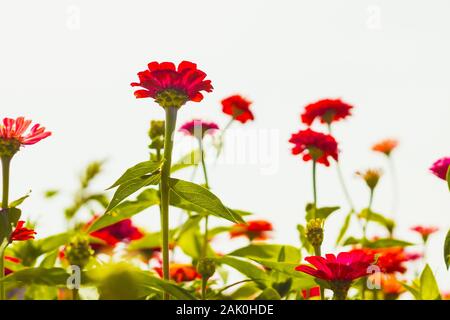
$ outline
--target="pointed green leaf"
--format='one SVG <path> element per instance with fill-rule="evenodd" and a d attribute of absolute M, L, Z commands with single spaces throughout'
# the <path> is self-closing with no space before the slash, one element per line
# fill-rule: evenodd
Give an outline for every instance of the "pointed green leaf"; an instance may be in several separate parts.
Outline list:
<path fill-rule="evenodd" d="M 270 277 L 266 273 L 262 268 L 254 263 L 244 259 L 230 256 L 224 256 L 216 259 L 219 264 L 225 264 L 233 268 L 241 273 L 246 276 L 252 279 L 257 283 L 260 288 L 265 288 L 269 286 L 271 281 Z"/>
<path fill-rule="evenodd" d="M 9 207 L 12 208 L 18 207 L 20 205 L 29 197 L 31 192 L 29 192 L 29 193 L 22 197 L 9 203 Z"/>
<path fill-rule="evenodd" d="M 2 280 L 5 282 L 18 282 L 22 284 L 29 285 L 35 284 L 42 285 L 54 286 L 59 285 L 66 285 L 68 279 L 70 275 L 62 268 L 46 268 L 39 267 L 35 268 L 28 268 L 17 271 L 9 275 Z"/>
<path fill-rule="evenodd" d="M 111 189 L 130 181 L 146 176 L 151 175 L 155 173 L 161 168 L 163 162 L 146 161 L 138 164 L 128 169 L 112 186 L 107 189 Z"/>
<path fill-rule="evenodd" d="M 450 228 L 449 231 L 447 233 L 444 244 L 444 257 L 447 269 L 449 269 L 450 265 Z"/>
<path fill-rule="evenodd" d="M 427 263 L 421 275 L 420 280 L 420 295 L 423 301 L 424 300 L 440 300 L 441 298 L 439 289 L 435 278 L 431 269 Z"/>
<path fill-rule="evenodd" d="M 281 300 L 281 297 L 275 289 L 271 288 L 267 288 L 263 290 L 263 292 L 254 300 Z"/>
<path fill-rule="evenodd" d="M 339 234 L 336 240 L 336 245 L 338 245 L 340 244 L 348 229 L 350 224 L 351 218 L 353 214 L 353 211 L 350 211 L 347 215 L 341 228 L 339 232 Z"/>
<path fill-rule="evenodd" d="M 310 204 L 308 204 L 306 209 L 307 213 L 306 214 L 306 220 L 308 221 L 314 218 L 326 220 L 325 219 L 334 212 L 340 209 L 341 208 L 337 206 L 333 207 L 328 207 L 316 208 L 316 210 L 314 210 L 314 206 Z"/>
<path fill-rule="evenodd" d="M 228 254 L 228 255 L 237 256 L 243 257 L 251 259 L 263 259 L 275 261 L 279 261 L 281 252 L 282 251 L 284 255 L 283 261 L 288 262 L 294 263 L 298 263 L 301 258 L 299 249 L 289 245 L 265 244 L 252 244 L 246 247 L 240 248 Z"/>
<path fill-rule="evenodd" d="M 382 214 L 376 213 L 366 208 L 367 209 L 363 209 L 359 215 L 359 217 L 370 221 L 375 222 L 383 226 L 390 232 L 392 231 L 396 223 L 392 220 L 383 216 Z"/>

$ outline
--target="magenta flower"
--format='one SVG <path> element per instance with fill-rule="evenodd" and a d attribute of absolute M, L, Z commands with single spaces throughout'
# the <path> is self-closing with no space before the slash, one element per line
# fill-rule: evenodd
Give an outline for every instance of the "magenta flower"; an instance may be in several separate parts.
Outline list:
<path fill-rule="evenodd" d="M 214 134 L 215 131 L 219 129 L 218 125 L 212 122 L 206 122 L 198 119 L 194 119 L 194 120 L 187 122 L 183 125 L 180 127 L 179 131 L 191 136 L 201 138 L 203 138 L 205 134 L 210 134 L 210 135 Z"/>
<path fill-rule="evenodd" d="M 430 171 L 435 175 L 440 178 L 444 180 L 446 180 L 446 176 L 448 169 L 450 165 L 450 157 L 444 157 L 433 163 L 434 164 L 430 167 Z"/>

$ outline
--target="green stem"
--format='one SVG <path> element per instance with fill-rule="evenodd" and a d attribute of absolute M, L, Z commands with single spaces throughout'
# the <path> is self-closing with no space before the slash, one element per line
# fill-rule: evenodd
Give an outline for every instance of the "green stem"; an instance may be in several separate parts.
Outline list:
<path fill-rule="evenodd" d="M 201 156 L 201 160 L 202 166 L 205 182 L 205 187 L 208 189 L 210 189 L 208 179 L 207 171 L 205 161 L 205 154 L 204 150 L 203 141 L 201 137 L 198 138 L 198 139 Z"/>
<path fill-rule="evenodd" d="M 172 154 L 173 144 L 172 135 L 175 130 L 178 108 L 174 107 L 167 107 L 165 110 L 166 121 L 165 122 L 165 129 L 163 163 L 161 171 L 160 194 L 161 192 L 161 219 L 162 241 L 163 269 L 163 280 L 169 281 L 170 277 L 169 256 L 169 184 Z M 166 291 L 164 294 L 164 299 L 167 300 L 171 297 L 169 295 Z"/>
<path fill-rule="evenodd" d="M 368 208 L 367 208 L 368 210 L 365 223 L 363 229 L 363 240 L 366 241 L 367 239 L 367 227 L 371 217 L 371 210 L 374 194 L 374 189 L 371 189 L 370 192 Z"/>
<path fill-rule="evenodd" d="M 392 190 L 393 188 L 392 197 L 392 216 L 391 216 L 393 221 L 396 221 L 397 210 L 398 206 L 399 192 L 398 181 L 394 162 L 391 156 L 389 156 L 388 159 L 392 182 Z M 391 237 L 393 237 L 394 230 L 393 228 L 391 232 Z"/>
<path fill-rule="evenodd" d="M 9 203 L 9 189 L 10 169 L 11 157 L 1 157 L 2 167 L 2 211 L 8 209 Z M 5 275 L 4 264 L 4 260 L 5 250 L 7 246 L 8 242 L 6 239 L 3 239 L 3 243 L 1 244 L 0 251 L 0 279 L 3 279 Z M 4 300 L 6 299 L 4 282 L 0 282 L 0 300 Z M 5 212 L 1 212 L 0 214 L 6 214 Z"/>
<path fill-rule="evenodd" d="M 208 278 L 207 278 L 203 276 L 202 279 L 202 300 L 206 300 L 206 293 Z"/>
<path fill-rule="evenodd" d="M 220 155 L 223 148 L 223 139 L 226 131 L 227 131 L 234 121 L 234 118 L 231 118 L 230 120 L 221 132 L 219 138 L 219 145 L 217 149 L 216 159 L 219 158 Z"/>

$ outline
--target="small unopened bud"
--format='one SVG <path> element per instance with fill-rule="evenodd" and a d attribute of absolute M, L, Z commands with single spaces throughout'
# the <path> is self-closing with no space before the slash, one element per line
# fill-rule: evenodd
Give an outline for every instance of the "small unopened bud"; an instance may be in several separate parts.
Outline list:
<path fill-rule="evenodd" d="M 377 185 L 382 174 L 382 171 L 378 169 L 369 169 L 363 172 L 356 172 L 356 174 L 362 178 L 366 183 L 368 187 L 372 190 L 374 190 Z"/>
<path fill-rule="evenodd" d="M 65 251 L 65 256 L 70 264 L 78 266 L 82 269 L 87 265 L 91 257 L 93 256 L 94 252 L 91 247 L 88 238 L 82 236 L 78 236 L 73 238 L 71 242 L 66 246 Z"/>
<path fill-rule="evenodd" d="M 201 259 L 200 259 L 197 265 L 197 272 L 204 278 L 208 279 L 214 275 L 216 268 L 216 263 L 214 259 L 208 258 L 203 258 Z"/>
<path fill-rule="evenodd" d="M 320 247 L 323 241 L 323 232 L 324 234 L 323 225 L 323 220 L 321 219 L 311 219 L 307 224 L 307 226 L 306 235 L 309 242 L 313 247 Z"/>
<path fill-rule="evenodd" d="M 150 125 L 149 136 L 152 140 L 164 136 L 165 132 L 165 121 L 161 120 L 152 120 Z"/>

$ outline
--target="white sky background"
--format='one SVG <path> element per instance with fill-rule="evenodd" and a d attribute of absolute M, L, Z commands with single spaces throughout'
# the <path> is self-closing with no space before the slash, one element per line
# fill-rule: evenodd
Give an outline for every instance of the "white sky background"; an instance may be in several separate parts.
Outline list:
<path fill-rule="evenodd" d="M 400 190 L 398 237 L 415 242 L 420 240 L 407 229 L 414 224 L 437 225 L 444 229 L 430 240 L 430 262 L 444 289 L 449 289 L 450 278 L 443 263 L 442 248 L 450 212 L 449 194 L 445 184 L 430 174 L 427 169 L 435 159 L 449 154 L 450 118 L 450 34 L 450 1 L 263 1 L 69 1 L 16 1 L 2 1 L 0 8 L 0 95 L 1 117 L 23 115 L 45 125 L 55 134 L 46 141 L 24 149 L 13 161 L 11 197 L 19 197 L 32 188 L 33 194 L 23 207 L 26 217 L 39 218 L 39 234 L 44 236 L 64 229 L 61 209 L 70 202 L 70 193 L 75 187 L 77 175 L 90 160 L 108 159 L 105 174 L 95 183 L 98 190 L 107 187 L 128 167 L 147 158 L 147 130 L 150 119 L 163 118 L 163 111 L 149 99 L 135 100 L 130 84 L 150 61 L 193 61 L 207 73 L 216 89 L 200 103 L 188 103 L 179 113 L 179 124 L 196 117 L 215 121 L 224 126 L 229 119 L 221 113 L 219 101 L 230 94 L 241 93 L 252 100 L 256 121 L 243 127 L 237 124 L 233 127 L 255 133 L 272 132 L 271 140 L 261 140 L 257 147 L 269 147 L 272 153 L 255 164 L 219 164 L 209 169 L 212 189 L 229 206 L 253 212 L 272 221 L 276 229 L 276 242 L 298 244 L 296 224 L 303 221 L 305 203 L 311 200 L 311 166 L 290 155 L 289 136 L 301 128 L 299 116 L 303 106 L 320 98 L 341 97 L 355 106 L 353 118 L 336 125 L 335 134 L 340 143 L 342 166 L 358 208 L 366 206 L 368 195 L 363 183 L 353 177 L 354 171 L 372 166 L 386 167 L 385 159 L 370 152 L 370 146 L 380 138 L 397 137 L 402 145 L 395 154 Z M 319 205 L 345 205 L 334 168 L 318 170 Z M 391 207 L 391 186 L 388 172 L 375 199 L 374 210 L 388 214 Z M 334 251 L 333 243 L 347 210 L 342 210 L 327 221 L 325 252 Z M 158 224 L 158 215 L 153 210 L 136 217 L 143 227 L 154 229 Z M 41 196 L 44 189 L 64 188 L 63 196 L 50 203 L 44 201 Z M 270 174 L 264 170 L 269 164 L 276 170 Z M 189 140 L 183 139 L 175 146 L 179 149 Z M 227 148 L 225 155 L 235 151 Z"/>

